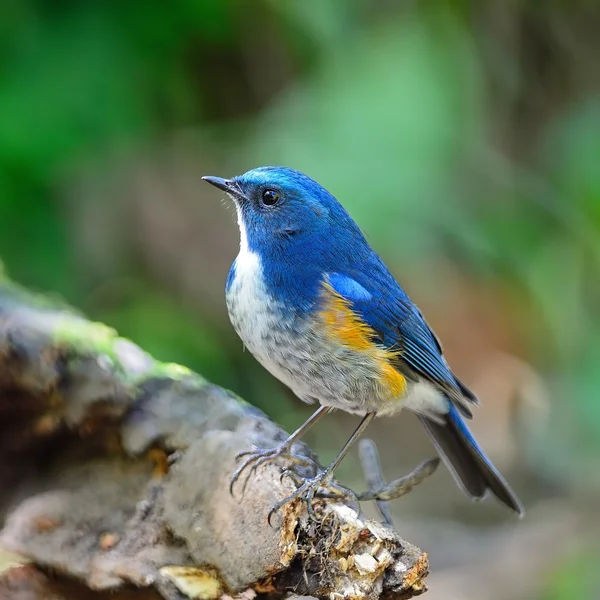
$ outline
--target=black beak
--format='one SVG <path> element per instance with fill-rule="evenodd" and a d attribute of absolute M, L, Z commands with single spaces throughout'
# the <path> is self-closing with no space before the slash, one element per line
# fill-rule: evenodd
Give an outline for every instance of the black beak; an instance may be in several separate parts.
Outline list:
<path fill-rule="evenodd" d="M 243 197 L 242 191 L 236 183 L 230 180 L 214 176 L 203 176 L 201 179 L 220 189 L 236 197 Z"/>

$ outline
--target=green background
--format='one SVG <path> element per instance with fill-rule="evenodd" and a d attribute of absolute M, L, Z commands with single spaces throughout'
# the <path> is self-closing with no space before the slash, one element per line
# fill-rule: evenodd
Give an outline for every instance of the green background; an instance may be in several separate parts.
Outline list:
<path fill-rule="evenodd" d="M 257 365 L 231 330 L 224 306 L 223 287 L 239 241 L 232 208 L 199 179 L 204 174 L 230 176 L 263 164 L 283 164 L 307 172 L 341 200 L 438 332 L 454 369 L 483 399 L 474 424 L 475 433 L 523 498 L 529 514 L 520 524 L 495 504 L 471 505 L 443 471 L 393 507 L 399 529 L 429 551 L 433 568 L 431 598 L 515 598 L 565 599 L 598 597 L 598 518 L 600 429 L 600 7 L 596 1 L 478 1 L 255 0 L 92 1 L 4 0 L 0 22 L 0 255 L 9 276 L 37 291 L 58 295 L 163 360 L 182 363 L 245 397 L 291 430 L 311 412 Z M 387 477 L 397 477 L 434 451 L 409 415 L 372 425 Z M 337 414 L 323 421 L 306 439 L 328 461 L 356 423 L 352 417 Z M 340 478 L 360 489 L 363 484 L 355 455 L 340 468 Z"/>

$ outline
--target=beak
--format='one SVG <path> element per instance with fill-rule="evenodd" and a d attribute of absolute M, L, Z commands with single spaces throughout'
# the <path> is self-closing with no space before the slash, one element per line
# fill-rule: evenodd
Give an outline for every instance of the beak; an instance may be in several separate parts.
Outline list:
<path fill-rule="evenodd" d="M 203 176 L 201 179 L 216 187 L 237 198 L 242 198 L 243 194 L 237 183 L 226 179 L 214 176 Z"/>

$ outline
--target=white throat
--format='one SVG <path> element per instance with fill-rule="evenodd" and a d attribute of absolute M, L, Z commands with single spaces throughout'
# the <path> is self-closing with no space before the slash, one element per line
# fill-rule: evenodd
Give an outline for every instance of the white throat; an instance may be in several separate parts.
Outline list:
<path fill-rule="evenodd" d="M 244 221 L 243 220 L 241 208 L 236 204 L 237 220 L 239 228 L 240 234 L 240 254 L 244 253 L 249 252 L 247 235 Z"/>
<path fill-rule="evenodd" d="M 240 284 L 243 280 L 247 284 L 256 278 L 259 279 L 261 274 L 261 267 L 259 255 L 249 249 L 245 223 L 242 218 L 241 209 L 236 205 L 238 223 L 240 234 L 240 250 L 235 262 L 236 268 L 235 278 L 240 280 Z M 258 282 L 254 282 L 255 286 Z"/>

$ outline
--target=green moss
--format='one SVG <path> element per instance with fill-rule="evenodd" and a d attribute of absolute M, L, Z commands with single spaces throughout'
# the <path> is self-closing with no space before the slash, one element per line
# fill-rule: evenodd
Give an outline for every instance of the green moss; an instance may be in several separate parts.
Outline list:
<path fill-rule="evenodd" d="M 117 356 L 114 350 L 114 344 L 119 338 L 117 332 L 113 329 L 101 323 L 92 322 L 69 315 L 65 315 L 59 319 L 54 327 L 53 338 L 57 343 L 69 346 L 79 350 L 95 351 L 107 355 L 117 362 Z"/>
<path fill-rule="evenodd" d="M 183 365 L 172 363 L 154 362 L 151 368 L 142 373 L 131 374 L 123 365 L 117 350 L 117 342 L 122 341 L 129 341 L 120 337 L 115 329 L 101 323 L 88 321 L 75 315 L 58 313 L 52 325 L 52 338 L 56 345 L 69 349 L 80 354 L 96 354 L 104 356 L 110 360 L 116 375 L 119 376 L 132 386 L 137 386 L 150 379 L 157 378 L 166 378 L 178 381 L 184 381 L 189 388 L 200 389 L 208 383 L 204 378 Z"/>
<path fill-rule="evenodd" d="M 52 337 L 57 346 L 62 346 L 79 354 L 95 354 L 103 356 L 110 361 L 115 376 L 128 384 L 134 384 L 136 380 L 123 366 L 114 345 L 121 339 L 115 330 L 101 323 L 88 321 L 71 315 L 66 314 L 58 317 L 57 321 L 53 324 L 53 330 Z M 71 358 L 76 359 L 77 355 Z"/>
<path fill-rule="evenodd" d="M 173 379 L 178 379 L 196 374 L 192 372 L 188 367 L 174 363 L 157 363 L 157 368 L 153 371 L 155 375 L 163 374 Z"/>
<path fill-rule="evenodd" d="M 155 378 L 167 378 L 175 380 L 180 380 L 195 377 L 201 380 L 202 384 L 206 383 L 204 379 L 185 366 L 174 363 L 168 363 L 156 362 L 154 366 L 144 375 L 144 379 Z"/>
<path fill-rule="evenodd" d="M 112 361 L 116 371 L 127 378 L 131 384 L 138 385 L 152 378 L 166 378 L 174 380 L 185 380 L 187 385 L 201 387 L 207 383 L 204 378 L 182 365 L 170 363 L 155 362 L 152 367 L 140 375 L 130 376 L 122 365 L 115 347 L 118 342 L 125 339 L 118 336 L 115 330 L 103 324 L 66 316 L 55 328 L 53 337 L 56 342 L 82 352 L 92 352 L 104 355 Z"/>

